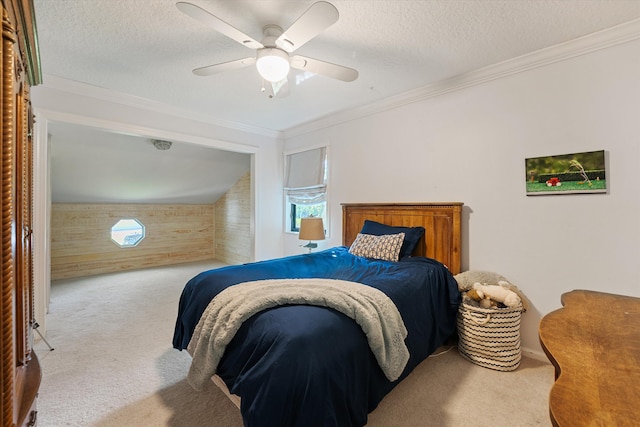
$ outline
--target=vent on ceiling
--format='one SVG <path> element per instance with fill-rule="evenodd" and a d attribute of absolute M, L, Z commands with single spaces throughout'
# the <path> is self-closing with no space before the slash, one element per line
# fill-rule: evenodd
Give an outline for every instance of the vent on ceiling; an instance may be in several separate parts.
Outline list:
<path fill-rule="evenodd" d="M 153 144 L 154 145 L 156 149 L 164 151 L 170 149 L 172 145 L 172 141 L 160 140 L 152 140 Z"/>

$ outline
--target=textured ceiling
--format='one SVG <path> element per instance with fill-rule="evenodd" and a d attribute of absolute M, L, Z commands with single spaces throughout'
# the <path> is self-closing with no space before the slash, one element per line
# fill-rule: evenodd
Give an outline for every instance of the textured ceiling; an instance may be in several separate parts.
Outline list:
<path fill-rule="evenodd" d="M 296 53 L 358 69 L 360 75 L 356 81 L 347 83 L 320 76 L 307 77 L 294 70 L 290 75 L 290 95 L 283 99 L 269 99 L 260 89 L 262 84 L 254 67 L 203 77 L 193 75 L 191 69 L 252 56 L 256 53 L 179 11 L 172 0 L 34 0 L 38 28 L 43 74 L 53 75 L 162 102 L 216 118 L 272 130 L 284 130 L 335 112 L 360 106 L 607 28 L 640 17 L 640 0 L 428 0 L 424 1 L 392 0 L 331 0 L 341 14 L 338 22 L 301 47 Z M 260 41 L 264 24 L 278 24 L 286 30 L 314 1 L 254 0 L 189 0 Z"/>
<path fill-rule="evenodd" d="M 288 130 L 340 112 L 361 108 L 504 61 L 640 18 L 640 0 L 330 0 L 340 13 L 339 21 L 298 49 L 295 53 L 358 69 L 359 77 L 351 84 L 292 70 L 289 76 L 290 93 L 287 97 L 270 99 L 260 91 L 262 83 L 254 67 L 203 77 L 195 76 L 191 69 L 252 56 L 256 53 L 177 10 L 174 0 L 34 0 L 44 85 L 54 76 L 144 98 L 223 122 L 267 132 Z M 56 123 L 52 125 L 52 201 L 83 202 L 184 202 L 209 203 L 215 200 L 250 168 L 250 155 L 176 144 L 169 152 L 155 152 L 149 140 Z M 287 29 L 314 1 L 256 0 L 189 0 L 259 41 L 264 25 L 275 24 Z"/>

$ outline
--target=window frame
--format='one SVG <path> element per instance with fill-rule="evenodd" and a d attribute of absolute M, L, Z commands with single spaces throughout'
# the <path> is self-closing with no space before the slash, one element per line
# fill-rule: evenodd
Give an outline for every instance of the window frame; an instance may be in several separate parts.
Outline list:
<path fill-rule="evenodd" d="M 299 233 L 299 227 L 296 226 L 297 211 L 299 206 L 301 205 L 293 203 L 287 201 L 287 205 L 289 206 L 289 224 L 288 231 L 292 233 Z M 324 215 L 321 216 L 323 220 L 325 227 L 325 234 L 327 231 L 327 217 L 328 219 L 327 210 L 328 205 L 326 199 L 325 201 L 309 206 L 312 206 L 324 204 L 323 211 Z"/>
<path fill-rule="evenodd" d="M 329 232 L 330 228 L 329 224 L 330 220 L 329 210 L 330 180 L 330 166 L 329 164 L 330 148 L 327 144 L 323 144 L 313 146 L 305 147 L 301 149 L 289 151 L 284 153 L 284 169 L 286 172 L 287 164 L 287 157 L 294 154 L 321 148 L 325 148 L 325 200 L 319 203 L 324 204 L 324 216 L 322 216 L 324 224 L 326 237 L 329 238 Z M 291 202 L 285 191 L 283 191 L 284 201 L 284 209 L 285 213 L 284 218 L 284 232 L 292 234 L 299 234 L 299 227 L 296 227 L 295 221 L 298 207 L 300 205 Z M 287 179 L 285 175 L 283 179 Z"/>
<path fill-rule="evenodd" d="M 118 220 L 110 229 L 110 238 L 112 242 L 120 248 L 126 249 L 138 246 L 146 237 L 146 228 L 144 224 L 137 218 L 133 217 L 129 217 L 125 218 L 123 217 Z M 136 223 L 140 226 L 139 229 L 141 231 L 140 236 L 134 243 L 130 244 L 125 244 L 125 239 L 132 234 L 124 236 L 121 244 L 114 236 L 114 228 L 123 221 L 132 221 Z"/>

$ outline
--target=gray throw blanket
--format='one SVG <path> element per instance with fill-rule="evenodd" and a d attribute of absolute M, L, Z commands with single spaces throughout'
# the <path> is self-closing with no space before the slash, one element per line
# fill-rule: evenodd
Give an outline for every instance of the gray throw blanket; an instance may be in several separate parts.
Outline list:
<path fill-rule="evenodd" d="M 217 295 L 209 304 L 198 323 L 187 349 L 193 359 L 187 378 L 192 387 L 199 390 L 207 383 L 216 372 L 218 364 L 226 348 L 244 321 L 262 310 L 281 305 L 296 304 L 322 306 L 332 308 L 352 318 L 359 324 L 366 335 L 369 345 L 386 377 L 392 382 L 401 375 L 409 358 L 409 353 L 404 342 L 408 332 L 395 305 L 384 293 L 370 286 L 348 281 L 328 279 L 280 279 L 247 282 L 228 287 Z"/>

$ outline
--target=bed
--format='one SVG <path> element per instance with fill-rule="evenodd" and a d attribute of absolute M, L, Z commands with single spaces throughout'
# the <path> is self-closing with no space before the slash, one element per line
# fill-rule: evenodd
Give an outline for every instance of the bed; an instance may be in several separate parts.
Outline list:
<path fill-rule="evenodd" d="M 205 271 L 192 278 L 185 286 L 180 299 L 173 341 L 174 348 L 188 351 L 193 357 L 188 379 L 194 389 L 202 388 L 204 381 L 213 380 L 240 409 L 245 426 L 365 426 L 368 415 L 382 399 L 420 363 L 455 334 L 456 316 L 460 295 L 453 275 L 460 271 L 461 219 L 462 203 L 343 204 L 342 246 L 316 252 Z M 383 247 L 383 255 L 369 256 Z M 385 259 L 388 247 L 392 258 Z"/>

